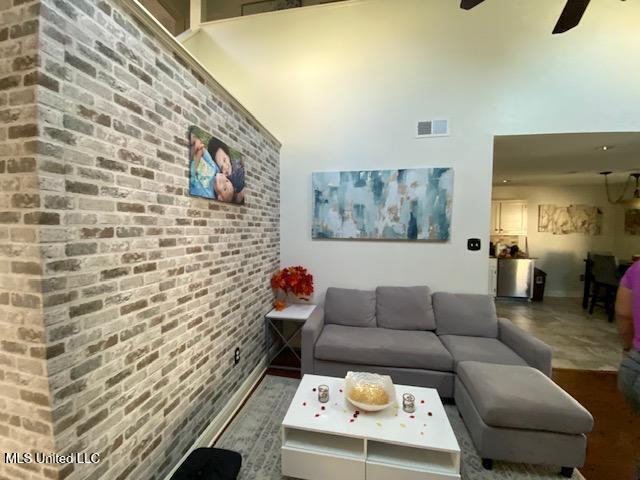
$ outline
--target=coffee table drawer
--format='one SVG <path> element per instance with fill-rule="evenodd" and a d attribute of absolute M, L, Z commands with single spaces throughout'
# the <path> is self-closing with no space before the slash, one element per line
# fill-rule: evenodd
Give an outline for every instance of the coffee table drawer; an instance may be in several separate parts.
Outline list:
<path fill-rule="evenodd" d="M 348 458 L 307 451 L 294 448 L 282 447 L 281 451 L 282 471 L 282 475 L 296 478 L 300 478 L 308 480 L 365 480 L 365 466 L 364 459 Z"/>
<path fill-rule="evenodd" d="M 366 462 L 366 480 L 387 480 L 391 479 L 396 480 L 460 480 L 460 475 L 435 472 L 431 472 L 423 470 L 414 470 L 405 468 L 398 466 L 375 464 Z"/>
<path fill-rule="evenodd" d="M 459 454 L 455 452 L 449 452 L 384 443 L 370 440 L 368 442 L 366 464 L 366 480 L 394 479 L 392 480 L 449 480 L 460 479 L 459 470 Z"/>

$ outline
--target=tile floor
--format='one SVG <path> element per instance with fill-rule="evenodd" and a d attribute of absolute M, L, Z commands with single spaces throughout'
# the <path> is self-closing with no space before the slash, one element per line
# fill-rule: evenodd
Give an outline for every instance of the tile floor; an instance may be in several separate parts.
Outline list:
<path fill-rule="evenodd" d="M 603 310 L 597 309 L 592 316 L 581 307 L 581 298 L 560 298 L 546 297 L 543 302 L 530 302 L 497 298 L 496 303 L 498 315 L 510 319 L 518 326 L 530 332 L 551 346 L 553 350 L 553 367 L 560 368 L 613 371 L 617 371 L 622 355 L 622 349 L 617 333 L 615 323 L 609 323 Z"/>

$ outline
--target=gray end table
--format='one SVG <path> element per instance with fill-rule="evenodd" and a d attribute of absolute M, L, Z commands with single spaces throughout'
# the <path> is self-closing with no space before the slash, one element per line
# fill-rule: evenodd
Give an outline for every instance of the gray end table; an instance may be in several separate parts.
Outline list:
<path fill-rule="evenodd" d="M 293 347 L 291 342 L 300 332 L 304 324 L 316 307 L 316 305 L 306 304 L 292 304 L 280 311 L 273 309 L 265 315 L 266 324 L 265 333 L 265 339 L 267 359 L 267 365 L 276 368 L 288 370 L 301 370 L 300 364 L 301 360 L 300 356 Z M 298 367 L 271 364 L 274 359 L 287 348 L 294 354 L 298 362 Z M 270 331 L 275 332 L 284 343 L 276 353 L 270 356 L 270 351 L 272 346 Z M 284 330 L 284 324 L 288 322 L 293 322 L 296 326 L 295 331 L 286 337 Z"/>

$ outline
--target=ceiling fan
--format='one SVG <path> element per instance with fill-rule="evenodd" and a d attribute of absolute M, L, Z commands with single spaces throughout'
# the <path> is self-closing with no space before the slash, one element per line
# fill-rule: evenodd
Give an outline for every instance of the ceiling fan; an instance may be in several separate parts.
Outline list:
<path fill-rule="evenodd" d="M 590 1 L 591 0 L 567 0 L 564 8 L 553 30 L 553 34 L 563 33 L 573 28 L 578 25 Z M 465 10 L 469 10 L 475 7 L 485 0 L 461 0 L 460 7 Z"/>

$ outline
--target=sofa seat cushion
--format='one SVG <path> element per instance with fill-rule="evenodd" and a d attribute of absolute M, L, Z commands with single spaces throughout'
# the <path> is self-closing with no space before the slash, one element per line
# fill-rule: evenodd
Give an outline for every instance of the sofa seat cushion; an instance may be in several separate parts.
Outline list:
<path fill-rule="evenodd" d="M 353 327 L 328 324 L 324 328 L 315 346 L 315 358 L 321 360 L 343 362 L 355 364 L 395 367 L 415 368 L 449 372 L 453 372 L 453 359 L 434 333 L 425 331 L 415 331 Z"/>
<path fill-rule="evenodd" d="M 431 292 L 427 286 L 417 286 L 413 287 L 376 287 L 376 315 L 378 327 L 402 330 L 436 330 L 436 325 L 431 300 Z"/>
<path fill-rule="evenodd" d="M 537 369 L 521 366 L 488 364 L 479 362 L 462 362 L 458 364 L 457 376 L 469 394 L 479 414 L 485 423 L 493 427 L 511 428 L 544 431 L 572 434 L 579 434 L 591 432 L 593 425 L 593 416 L 573 398 Z"/>
<path fill-rule="evenodd" d="M 476 361 L 497 364 L 515 365 L 528 366 L 527 362 L 508 347 L 497 339 L 493 338 L 460 336 L 454 335 L 445 335 L 438 337 L 453 357 L 456 371 L 459 363 L 465 361 Z"/>

